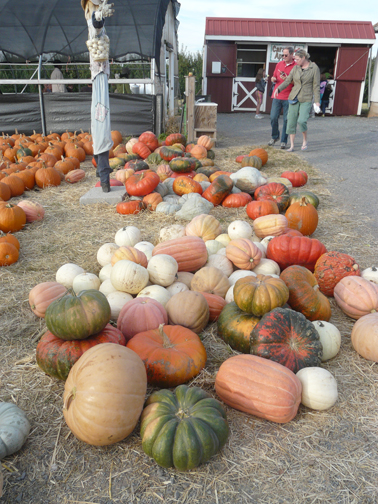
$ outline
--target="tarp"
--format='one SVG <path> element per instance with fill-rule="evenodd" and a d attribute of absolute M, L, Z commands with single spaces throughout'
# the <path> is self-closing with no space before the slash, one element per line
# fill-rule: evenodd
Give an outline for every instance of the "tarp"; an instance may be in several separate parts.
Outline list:
<path fill-rule="evenodd" d="M 84 130 L 90 132 L 91 93 L 47 93 L 43 94 L 46 123 L 46 133 L 53 131 L 60 134 L 66 131 Z M 128 95 L 110 93 L 111 128 L 121 132 L 123 136 L 138 136 L 144 131 L 154 131 L 156 127 L 156 95 Z M 28 135 L 33 133 L 33 131 L 42 132 L 42 123 L 38 94 L 25 93 L 14 95 L 0 95 L 1 121 L 1 132 L 11 135 L 17 130 Z"/>
<path fill-rule="evenodd" d="M 79 0 L 0 0 L 0 52 L 0 60 L 13 62 L 18 61 L 36 61 L 41 54 L 47 54 L 56 53 L 62 55 L 62 59 L 67 60 L 69 56 L 72 61 L 89 61 L 86 43 L 88 31 L 83 11 Z M 114 0 L 115 15 L 106 19 L 106 30 L 110 40 L 110 59 L 119 59 L 127 54 L 133 53 L 148 58 L 155 58 L 158 66 L 159 64 L 162 32 L 169 3 L 172 2 L 176 17 L 180 4 L 175 0 Z"/>

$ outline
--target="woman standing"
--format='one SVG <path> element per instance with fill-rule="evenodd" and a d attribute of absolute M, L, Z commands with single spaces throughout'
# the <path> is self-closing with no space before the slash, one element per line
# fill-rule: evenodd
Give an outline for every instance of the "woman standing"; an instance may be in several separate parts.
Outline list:
<path fill-rule="evenodd" d="M 255 83 L 257 91 L 256 92 L 257 98 L 257 102 L 255 119 L 263 119 L 264 117 L 261 113 L 260 115 L 260 110 L 263 100 L 264 90 L 265 92 L 267 78 L 266 77 L 265 70 L 262 68 L 260 68 L 257 73 L 256 76 Z"/>
<path fill-rule="evenodd" d="M 320 74 L 318 66 L 310 60 L 310 56 L 304 49 L 299 49 L 295 54 L 294 58 L 296 65 L 285 80 L 274 92 L 273 97 L 276 98 L 278 93 L 282 91 L 292 83 L 294 84 L 289 97 L 289 108 L 287 122 L 287 133 L 290 138 L 290 148 L 286 150 L 290 152 L 294 151 L 294 142 L 297 125 L 298 124 L 303 136 L 303 140 L 301 150 L 307 150 L 307 121 L 310 115 L 313 96 L 316 108 L 320 108 Z"/>

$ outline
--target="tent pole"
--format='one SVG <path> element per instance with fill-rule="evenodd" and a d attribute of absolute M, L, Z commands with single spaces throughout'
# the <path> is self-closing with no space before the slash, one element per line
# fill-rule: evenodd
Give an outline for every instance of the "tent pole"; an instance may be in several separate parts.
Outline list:
<path fill-rule="evenodd" d="M 41 116 L 42 130 L 43 136 L 46 136 L 46 127 L 45 120 L 44 105 L 44 101 L 42 89 L 42 85 L 38 83 L 39 93 L 40 108 Z M 38 79 L 41 79 L 42 58 L 42 55 L 39 56 L 38 75 Z"/>

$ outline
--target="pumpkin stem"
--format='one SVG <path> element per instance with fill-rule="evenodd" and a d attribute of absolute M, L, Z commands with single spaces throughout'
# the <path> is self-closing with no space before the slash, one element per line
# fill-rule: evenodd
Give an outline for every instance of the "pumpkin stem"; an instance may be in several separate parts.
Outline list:
<path fill-rule="evenodd" d="M 159 333 L 163 340 L 163 348 L 170 348 L 174 347 L 170 340 L 164 331 L 164 324 L 160 324 L 158 329 L 159 331 Z"/>
<path fill-rule="evenodd" d="M 75 399 L 76 393 L 76 387 L 74 387 L 67 396 L 64 401 L 63 408 L 64 410 L 68 410 L 72 401 Z"/>

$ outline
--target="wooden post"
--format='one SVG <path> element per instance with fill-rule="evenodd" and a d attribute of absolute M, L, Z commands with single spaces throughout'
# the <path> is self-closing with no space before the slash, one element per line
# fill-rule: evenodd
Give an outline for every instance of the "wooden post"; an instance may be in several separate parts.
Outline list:
<path fill-rule="evenodd" d="M 187 134 L 187 142 L 190 143 L 194 142 L 195 135 L 194 134 L 194 118 L 195 96 L 195 76 L 185 76 L 185 88 L 186 102 Z"/>

